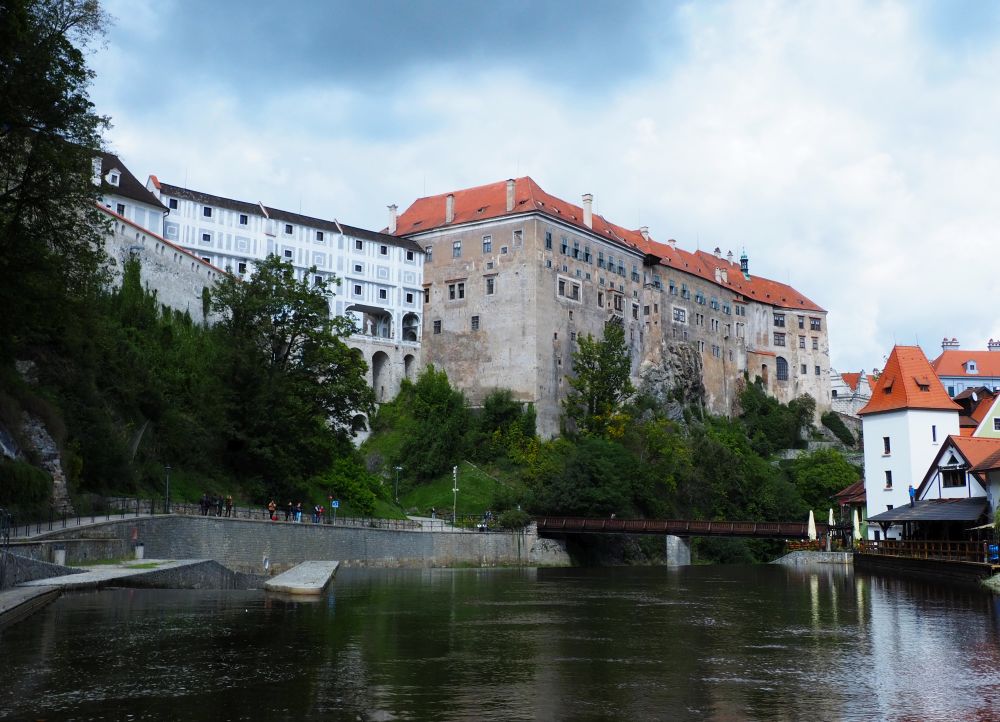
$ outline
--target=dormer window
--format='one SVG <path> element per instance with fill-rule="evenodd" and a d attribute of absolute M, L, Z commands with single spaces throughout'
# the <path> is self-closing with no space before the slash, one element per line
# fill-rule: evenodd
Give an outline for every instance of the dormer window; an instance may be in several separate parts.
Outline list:
<path fill-rule="evenodd" d="M 978 372 L 977 366 L 975 360 L 969 360 L 964 364 L 966 372 L 970 374 L 977 374 Z"/>
<path fill-rule="evenodd" d="M 120 174 L 117 170 L 113 170 L 108 174 L 107 179 L 109 184 L 113 186 L 119 186 L 120 180 Z"/>

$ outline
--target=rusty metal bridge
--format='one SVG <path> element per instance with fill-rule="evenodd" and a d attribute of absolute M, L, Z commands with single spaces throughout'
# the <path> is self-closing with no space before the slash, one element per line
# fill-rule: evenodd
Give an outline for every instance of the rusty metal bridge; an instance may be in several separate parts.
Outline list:
<path fill-rule="evenodd" d="M 588 534 L 629 534 L 670 535 L 688 537 L 698 536 L 782 539 L 806 539 L 808 534 L 807 522 L 773 522 L 633 519 L 564 517 L 535 517 L 539 535 Z M 816 522 L 817 538 L 823 538 L 828 530 L 828 524 Z"/>

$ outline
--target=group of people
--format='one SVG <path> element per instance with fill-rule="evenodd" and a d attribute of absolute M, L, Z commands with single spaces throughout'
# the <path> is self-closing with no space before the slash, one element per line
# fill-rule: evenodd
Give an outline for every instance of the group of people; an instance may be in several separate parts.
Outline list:
<path fill-rule="evenodd" d="M 302 501 L 294 504 L 289 500 L 283 509 L 285 522 L 302 523 L 303 506 Z M 278 521 L 279 508 L 273 497 L 265 507 L 265 517 L 273 521 Z M 312 517 L 313 524 L 322 523 L 325 510 L 322 505 L 318 504 L 314 506 Z"/>
<path fill-rule="evenodd" d="M 220 495 L 211 495 L 205 491 L 201 497 L 199 505 L 203 516 L 214 515 L 220 517 L 224 516 L 228 517 L 232 516 L 233 510 L 233 498 L 231 494 L 224 497 Z"/>

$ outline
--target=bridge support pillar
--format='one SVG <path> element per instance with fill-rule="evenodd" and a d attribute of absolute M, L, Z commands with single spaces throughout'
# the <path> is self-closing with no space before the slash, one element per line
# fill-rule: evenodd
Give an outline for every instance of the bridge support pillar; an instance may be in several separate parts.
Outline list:
<path fill-rule="evenodd" d="M 691 556 L 690 539 L 673 535 L 666 535 L 665 540 L 666 564 L 667 567 L 687 566 L 691 564 Z"/>

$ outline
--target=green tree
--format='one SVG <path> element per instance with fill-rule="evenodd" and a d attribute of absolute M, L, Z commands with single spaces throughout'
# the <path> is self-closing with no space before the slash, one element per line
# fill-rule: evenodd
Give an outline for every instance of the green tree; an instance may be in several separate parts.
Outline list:
<path fill-rule="evenodd" d="M 230 384 L 226 390 L 227 446 L 230 462 L 237 473 L 259 476 L 275 494 L 327 469 L 332 459 L 344 453 L 354 414 L 372 412 L 374 395 L 365 380 L 366 363 L 340 340 L 353 329 L 348 319 L 329 316 L 329 289 L 326 282 L 309 283 L 316 270 L 311 268 L 304 279 L 297 278 L 293 267 L 272 255 L 259 264 L 253 275 L 246 281 L 227 276 L 213 291 L 212 308 L 222 316 L 216 328 Z"/>
<path fill-rule="evenodd" d="M 395 405 L 408 411 L 402 422 L 404 440 L 397 456 L 392 463 L 404 465 L 419 481 L 426 481 L 449 471 L 460 459 L 469 425 L 469 413 L 464 395 L 451 387 L 446 372 L 429 365 L 421 372 L 415 384 L 404 379 Z"/>
<path fill-rule="evenodd" d="M 107 120 L 95 114 L 87 92 L 93 74 L 86 66 L 83 49 L 103 32 L 108 20 L 95 0 L 7 0 L 0 8 L 0 309 L 0 354 L 10 355 L 15 347 L 41 344 L 74 322 L 74 313 L 100 285 L 101 238 L 102 228 L 96 205 L 100 189 L 91 182 L 92 161 L 100 147 L 99 134 Z"/>
<path fill-rule="evenodd" d="M 565 413 L 581 434 L 613 438 L 622 436 L 628 418 L 622 408 L 635 392 L 630 379 L 631 360 L 629 351 L 624 339 L 623 324 L 612 322 L 606 324 L 603 338 L 597 341 L 589 334 L 578 338 L 578 349 L 573 354 L 573 374 L 569 378 L 570 391 L 563 404 Z"/>
<path fill-rule="evenodd" d="M 792 475 L 799 492 L 807 505 L 819 514 L 829 508 L 832 504 L 831 498 L 837 492 L 855 482 L 860 478 L 858 470 L 846 460 L 840 452 L 832 449 L 821 449 L 812 453 L 800 456 L 792 462 Z"/>

